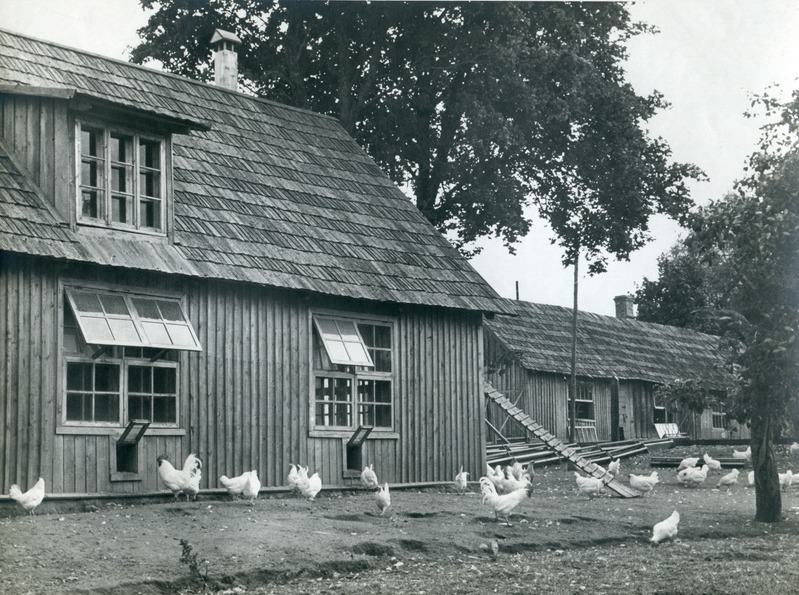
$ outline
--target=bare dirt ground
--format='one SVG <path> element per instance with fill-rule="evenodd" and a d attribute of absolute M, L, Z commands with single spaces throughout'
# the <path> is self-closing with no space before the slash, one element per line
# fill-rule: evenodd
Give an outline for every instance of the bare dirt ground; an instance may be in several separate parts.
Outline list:
<path fill-rule="evenodd" d="M 206 497 L 190 502 L 131 505 L 107 504 L 88 512 L 23 515 L 0 519 L 0 593 L 94 592 L 99 593 L 485 593 L 765 593 L 799 593 L 799 488 L 783 494 L 784 522 L 766 525 L 754 522 L 755 490 L 746 486 L 746 468 L 730 491 L 714 489 L 720 473 L 712 474 L 700 488 L 685 488 L 677 482 L 675 469 L 658 469 L 662 482 L 651 497 L 632 499 L 613 497 L 588 498 L 577 494 L 573 473 L 564 466 L 543 467 L 536 472 L 533 495 L 515 510 L 509 526 L 496 521 L 490 508 L 481 504 L 477 488 L 462 497 L 447 488 L 422 491 L 392 489 L 392 507 L 380 518 L 371 492 L 324 492 L 313 503 L 295 497 L 259 499 L 252 509 L 246 502 Z M 677 539 L 654 546 L 648 542 L 653 524 L 667 517 L 675 508 L 682 514 Z M 621 474 L 651 472 L 648 454 L 622 460 Z M 181 562 L 181 540 L 187 540 L 197 565 Z M 668 450 L 668 455 L 700 452 L 697 447 Z M 730 448 L 707 448 L 710 455 L 729 456 Z M 778 466 L 782 472 L 796 462 L 782 455 Z"/>

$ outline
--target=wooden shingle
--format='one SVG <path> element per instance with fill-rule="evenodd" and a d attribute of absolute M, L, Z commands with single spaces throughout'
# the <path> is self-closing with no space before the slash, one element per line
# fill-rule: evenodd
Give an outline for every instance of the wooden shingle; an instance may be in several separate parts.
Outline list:
<path fill-rule="evenodd" d="M 648 381 L 658 383 L 670 383 L 681 380 L 702 378 L 710 388 L 724 388 L 728 376 L 723 368 L 724 358 L 719 349 L 719 338 L 688 329 L 605 316 L 587 312 L 578 312 L 577 371 L 579 376 Z M 498 315 L 485 322 L 489 329 L 518 359 L 527 370 L 566 374 L 570 374 L 572 309 L 564 307 L 507 300 L 508 307 L 512 309 L 514 315 Z"/>
<path fill-rule="evenodd" d="M 136 237 L 112 241 L 65 228 L 57 218 L 35 217 L 27 221 L 31 238 L 47 238 L 52 242 L 23 242 L 19 233 L 0 228 L 0 249 L 129 268 L 258 283 L 348 297 L 475 310 L 501 311 L 504 306 L 496 293 L 332 118 L 157 71 L 0 31 L 0 85 L 17 85 L 50 89 L 74 89 L 77 93 L 179 121 L 200 123 L 191 132 L 173 135 L 175 223 L 175 245 L 145 245 L 136 250 Z M 31 191 L 21 191 L 14 177 L 23 175 L 6 157 L 9 153 L 0 147 L 0 203 L 29 202 L 41 206 L 42 197 Z"/>

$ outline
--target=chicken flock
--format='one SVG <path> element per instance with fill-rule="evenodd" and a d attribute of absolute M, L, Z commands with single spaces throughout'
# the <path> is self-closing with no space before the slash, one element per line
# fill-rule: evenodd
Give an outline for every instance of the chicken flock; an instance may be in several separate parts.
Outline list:
<path fill-rule="evenodd" d="M 505 467 L 486 465 L 486 474 L 478 479 L 482 504 L 491 507 L 497 521 L 501 519 L 510 527 L 509 515 L 532 494 L 535 473 L 532 462 L 525 466 L 518 461 Z M 196 500 L 202 475 L 202 461 L 196 454 L 190 453 L 179 470 L 164 455 L 156 459 L 159 478 L 176 500 L 184 493 L 187 501 Z M 722 472 L 722 463 L 706 453 L 701 456 L 684 457 L 677 467 L 677 481 L 685 487 L 697 487 L 704 484 L 711 472 Z M 245 498 L 252 507 L 262 487 L 256 470 L 250 470 L 232 478 L 222 474 L 218 481 L 234 499 Z M 604 493 L 606 484 L 620 475 L 621 460 L 613 459 L 606 470 L 598 468 L 597 476 L 584 476 L 574 471 L 578 495 L 584 495 L 590 499 Z M 309 467 L 291 463 L 286 482 L 292 491 L 312 502 L 323 488 L 318 471 L 309 476 Z M 374 492 L 374 498 L 380 517 L 391 507 L 389 483 L 379 481 L 373 465 L 364 466 L 359 478 L 363 487 Z M 45 497 L 45 481 L 40 478 L 26 493 L 16 483 L 9 489 L 9 497 L 32 516 Z M 650 540 L 654 545 L 677 536 L 680 514 L 675 509 L 670 516 L 654 525 Z M 644 496 L 651 496 L 660 480 L 658 472 L 654 471 L 648 475 L 628 474 L 629 486 Z M 715 488 L 731 489 L 737 482 L 740 472 L 735 468 L 719 478 Z M 462 497 L 468 490 L 468 474 L 461 466 L 454 479 L 454 488 Z M 786 491 L 793 483 L 793 472 L 788 470 L 778 474 L 780 488 Z M 751 463 L 752 452 L 750 447 L 743 451 L 733 449 L 732 457 Z M 789 449 L 791 455 L 799 456 L 799 443 L 794 442 Z M 747 476 L 748 486 L 754 485 L 756 475 L 752 469 Z"/>

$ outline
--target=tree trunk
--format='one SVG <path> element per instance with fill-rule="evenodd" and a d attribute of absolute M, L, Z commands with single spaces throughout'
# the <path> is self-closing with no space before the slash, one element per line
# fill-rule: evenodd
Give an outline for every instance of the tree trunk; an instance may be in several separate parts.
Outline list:
<path fill-rule="evenodd" d="M 772 446 L 773 434 L 772 422 L 766 408 L 764 415 L 756 415 L 752 417 L 751 426 L 752 464 L 755 474 L 756 513 L 754 521 L 763 522 L 778 522 L 782 520 L 781 509 L 781 495 L 777 467 Z"/>
<path fill-rule="evenodd" d="M 579 249 L 575 258 L 574 267 L 573 302 L 573 306 L 571 348 L 571 375 L 569 387 L 569 442 L 575 442 L 576 434 L 575 428 L 576 424 L 576 406 L 577 384 L 576 357 L 577 330 L 578 324 L 578 275 Z"/>

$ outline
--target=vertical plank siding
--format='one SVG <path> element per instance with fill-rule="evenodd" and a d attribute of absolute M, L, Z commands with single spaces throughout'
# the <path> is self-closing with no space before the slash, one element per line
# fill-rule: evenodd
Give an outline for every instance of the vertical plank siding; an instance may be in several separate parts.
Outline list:
<path fill-rule="evenodd" d="M 528 370 L 519 363 L 518 358 L 511 352 L 490 331 L 485 333 L 485 353 L 486 379 L 498 390 L 506 395 L 536 421 L 562 439 L 568 439 L 568 404 L 569 378 L 562 374 Z M 611 406 L 611 379 L 585 379 L 581 381 L 590 381 L 593 387 L 595 420 L 598 439 L 602 441 L 612 440 L 614 422 L 625 429 L 625 439 L 648 439 L 657 437 L 654 422 L 654 395 L 656 384 L 641 380 L 619 380 L 619 420 L 613 420 Z M 748 428 L 731 422 L 726 430 L 712 428 L 712 412 L 708 410 L 700 414 L 688 413 L 678 415 L 677 421 L 681 430 L 696 439 L 746 439 L 750 436 Z M 506 413 L 492 402 L 488 407 L 486 419 L 499 429 L 506 420 Z M 507 438 L 526 438 L 526 432 L 512 420 L 502 428 L 502 434 Z M 494 435 L 488 435 L 489 442 L 498 442 Z"/>
<path fill-rule="evenodd" d="M 156 275 L 69 264 L 0 253 L 0 391 L 0 449 L 0 489 L 5 494 L 12 483 L 27 485 L 44 476 L 50 493 L 136 493 L 163 490 L 157 477 L 156 456 L 166 455 L 177 467 L 191 451 L 204 459 L 202 488 L 218 488 L 218 477 L 257 468 L 264 486 L 283 486 L 290 463 L 303 463 L 320 472 L 324 485 L 344 485 L 345 439 L 310 437 L 310 377 L 311 309 L 320 308 L 393 317 L 395 325 L 394 417 L 397 437 L 368 439 L 363 456 L 374 464 L 380 478 L 389 482 L 450 481 L 461 464 L 475 476 L 483 465 L 485 434 L 483 421 L 481 319 L 479 314 L 438 309 L 388 306 L 315 297 L 239 284 Z M 181 352 L 179 360 L 179 432 L 174 435 L 146 434 L 139 444 L 140 474 L 139 481 L 110 481 L 117 435 L 83 435 L 59 431 L 61 359 L 59 353 L 61 290 L 63 280 L 172 292 L 183 296 L 186 310 L 203 348 L 202 352 Z"/>
<path fill-rule="evenodd" d="M 53 198 L 53 206 L 67 213 L 70 199 L 67 193 L 69 186 L 66 182 L 70 177 L 70 160 L 56 161 L 55 155 L 70 155 L 71 152 L 55 144 L 64 145 L 72 136 L 66 129 L 68 125 L 67 107 L 65 102 L 47 98 L 8 95 L 4 95 L 0 102 L 0 130 L 8 149 L 28 172 L 32 179 L 43 191 L 44 196 Z"/>

